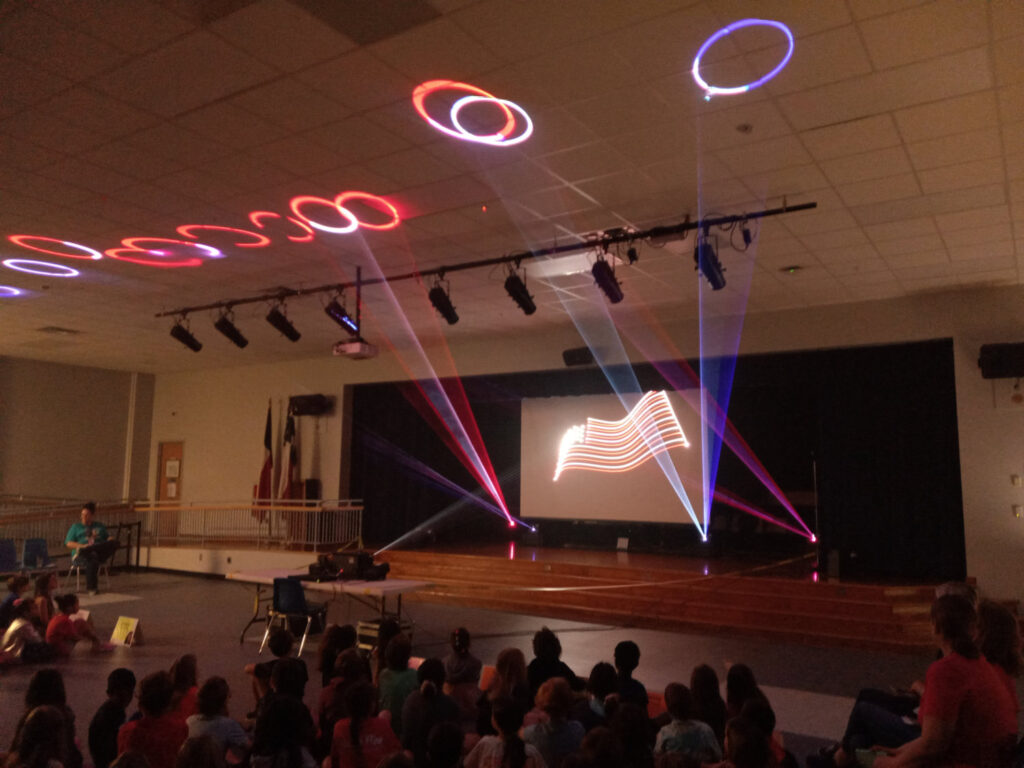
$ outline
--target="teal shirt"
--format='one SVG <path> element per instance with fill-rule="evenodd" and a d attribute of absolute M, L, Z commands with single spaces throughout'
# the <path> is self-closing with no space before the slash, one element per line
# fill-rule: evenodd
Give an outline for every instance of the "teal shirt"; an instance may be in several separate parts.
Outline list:
<path fill-rule="evenodd" d="M 109 534 L 107 529 L 102 523 L 94 521 L 90 526 L 86 526 L 80 522 L 76 522 L 70 527 L 65 540 L 66 544 L 76 542 L 85 545 L 89 543 L 90 530 L 94 534 L 93 543 L 99 543 L 109 540 Z M 77 556 L 77 550 L 74 554 Z"/>

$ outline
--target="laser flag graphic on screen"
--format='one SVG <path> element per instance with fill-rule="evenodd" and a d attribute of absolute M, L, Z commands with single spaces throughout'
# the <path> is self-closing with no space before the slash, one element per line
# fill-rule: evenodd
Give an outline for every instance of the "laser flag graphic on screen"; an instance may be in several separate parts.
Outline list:
<path fill-rule="evenodd" d="M 621 420 L 611 421 L 588 418 L 586 424 L 572 426 L 562 438 L 554 478 L 556 482 L 564 471 L 574 469 L 607 472 L 625 472 L 635 468 L 656 455 L 675 447 L 688 448 L 690 445 L 664 391 L 646 393 L 632 410 Z"/>

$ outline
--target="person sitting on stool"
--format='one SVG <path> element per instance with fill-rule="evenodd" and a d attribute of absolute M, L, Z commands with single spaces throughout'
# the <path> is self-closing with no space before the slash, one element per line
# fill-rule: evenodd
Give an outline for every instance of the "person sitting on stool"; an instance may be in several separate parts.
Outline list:
<path fill-rule="evenodd" d="M 81 512 L 81 522 L 74 523 L 68 531 L 65 542 L 67 547 L 75 551 L 72 563 L 86 569 L 86 586 L 90 594 L 96 594 L 98 590 L 98 573 L 100 565 L 112 556 L 118 546 L 118 542 L 109 540 L 108 530 L 102 523 L 95 521 L 96 504 L 90 501 L 83 505 Z"/>

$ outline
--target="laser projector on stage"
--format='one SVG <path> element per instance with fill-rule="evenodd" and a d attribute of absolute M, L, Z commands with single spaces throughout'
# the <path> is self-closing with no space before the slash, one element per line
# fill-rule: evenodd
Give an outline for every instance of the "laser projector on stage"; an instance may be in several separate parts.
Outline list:
<path fill-rule="evenodd" d="M 354 341 L 345 341 L 336 343 L 333 348 L 333 355 L 347 357 L 351 359 L 367 359 L 374 358 L 378 355 L 379 351 L 377 347 L 362 340 L 356 340 Z"/>

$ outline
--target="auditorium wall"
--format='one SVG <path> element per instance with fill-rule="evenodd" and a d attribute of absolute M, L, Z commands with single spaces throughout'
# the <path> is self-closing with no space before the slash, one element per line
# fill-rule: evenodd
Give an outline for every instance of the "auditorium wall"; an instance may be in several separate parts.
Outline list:
<path fill-rule="evenodd" d="M 153 374 L 136 374 L 6 357 L 0 357 L 0 494 L 72 499 L 119 500 L 125 496 L 137 497 L 146 493 L 154 380 Z"/>
<path fill-rule="evenodd" d="M 1024 406 L 1011 406 L 1006 381 L 983 381 L 977 367 L 978 349 L 982 343 L 1024 340 L 1021 308 L 1024 304 L 1024 290 L 1014 287 L 930 294 L 859 304 L 844 304 L 747 316 L 740 354 L 865 345 L 942 338 L 953 338 L 968 570 L 991 595 L 1024 599 L 1024 560 L 1018 556 L 1024 537 L 1024 520 L 1013 516 L 1013 504 L 1024 504 L 1024 488 L 1011 486 L 1011 474 L 1024 475 Z M 369 362 L 332 358 L 210 371 L 157 374 L 149 465 L 155 467 L 158 442 L 166 440 L 184 440 L 186 480 L 181 491 L 185 500 L 244 499 L 251 494 L 262 457 L 262 437 L 268 397 L 274 404 L 276 446 L 284 403 L 291 394 L 325 393 L 341 398 L 346 384 L 403 379 L 401 368 L 387 355 Z M 452 344 L 452 354 L 460 374 L 467 375 L 561 368 L 561 350 L 583 343 L 572 328 L 554 330 L 544 327 L 545 332 L 460 340 Z M 300 420 L 302 476 L 319 476 L 326 497 L 342 488 L 342 408 L 329 417 Z M 696 355 L 696 322 L 689 321 L 667 326 L 683 356 Z M 150 494 L 155 477 L 150 469 Z"/>

